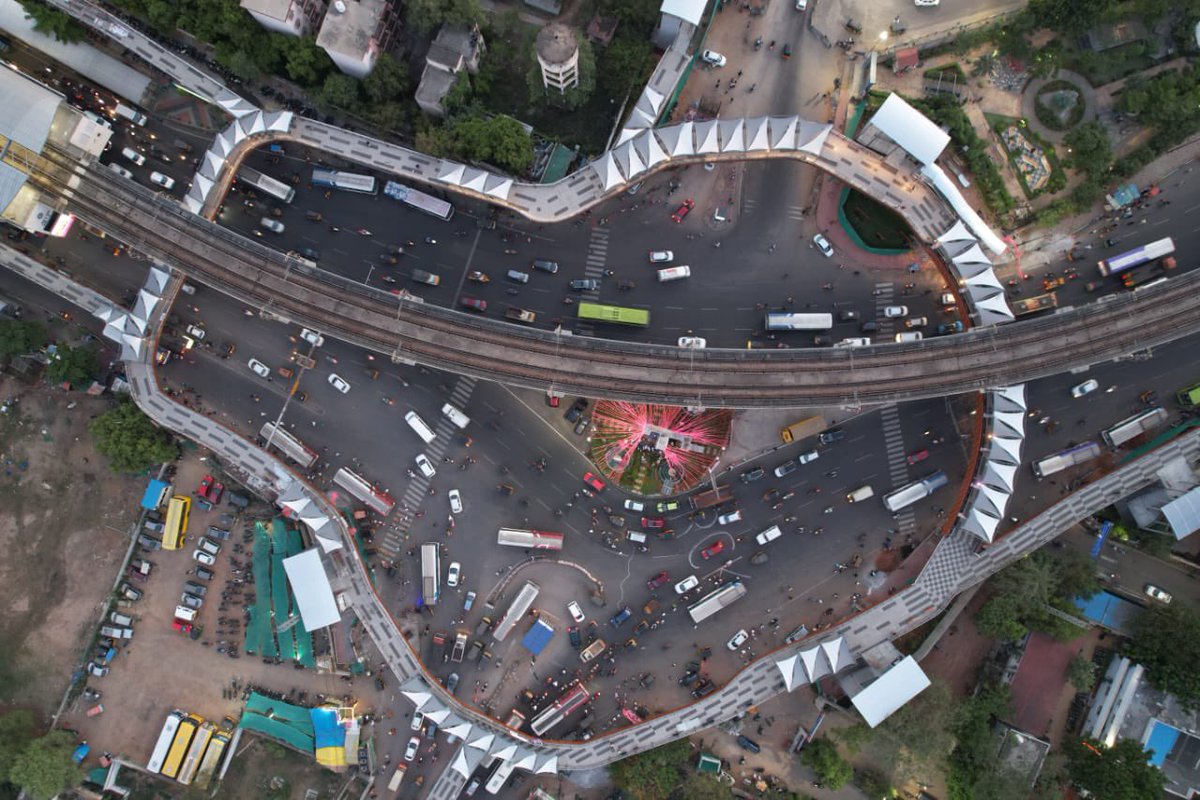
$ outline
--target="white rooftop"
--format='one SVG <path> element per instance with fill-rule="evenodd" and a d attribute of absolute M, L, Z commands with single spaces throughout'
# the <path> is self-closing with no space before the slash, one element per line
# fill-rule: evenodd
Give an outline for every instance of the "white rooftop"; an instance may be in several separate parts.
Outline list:
<path fill-rule="evenodd" d="M 934 123 L 906 102 L 900 95 L 892 93 L 871 119 L 870 124 L 876 127 L 922 164 L 932 164 L 950 141 L 950 137 Z"/>
<path fill-rule="evenodd" d="M 702 19 L 704 11 L 707 5 L 707 0 L 664 0 L 660 9 L 662 14 L 674 16 L 694 25 L 698 26 Z"/>
<path fill-rule="evenodd" d="M 907 656 L 892 667 L 859 693 L 851 697 L 851 701 L 870 727 L 876 727 L 901 707 L 930 685 L 930 681 L 913 657 Z"/>
<path fill-rule="evenodd" d="M 310 632 L 326 627 L 339 621 L 340 615 L 329 581 L 321 561 L 319 551 L 314 548 L 285 559 L 283 563 L 290 584 L 305 628 Z"/>

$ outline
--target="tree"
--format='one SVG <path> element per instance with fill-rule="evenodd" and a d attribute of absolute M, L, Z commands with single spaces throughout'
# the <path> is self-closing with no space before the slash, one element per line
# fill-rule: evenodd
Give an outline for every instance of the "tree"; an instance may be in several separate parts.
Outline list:
<path fill-rule="evenodd" d="M 731 796 L 728 788 L 710 775 L 703 774 L 693 771 L 684 779 L 682 783 L 671 791 L 669 796 L 670 800 L 727 800 Z"/>
<path fill-rule="evenodd" d="M 1068 663 L 1066 673 L 1068 680 L 1078 691 L 1085 692 L 1090 691 L 1096 683 L 1096 669 L 1094 664 L 1088 659 L 1077 653 Z"/>
<path fill-rule="evenodd" d="M 1091 120 L 1076 127 L 1065 136 L 1064 141 L 1070 151 L 1070 161 L 1075 168 L 1094 178 L 1099 178 L 1108 172 L 1112 159 L 1112 151 L 1107 132 L 1102 124 L 1095 120 Z"/>
<path fill-rule="evenodd" d="M 13 764 L 10 771 L 10 782 L 20 786 L 33 797 L 46 800 L 79 783 L 83 777 L 81 771 L 72 761 L 71 757 L 75 746 L 74 737 L 65 731 L 53 731 L 44 736 L 34 740 L 26 747 L 17 763 Z"/>
<path fill-rule="evenodd" d="M 359 103 L 359 81 L 351 76 L 340 73 L 332 73 L 327 76 L 317 96 L 317 103 L 322 106 L 354 111 Z"/>
<path fill-rule="evenodd" d="M 10 782 L 11 768 L 18 760 L 33 737 L 34 729 L 34 721 L 31 713 L 27 710 L 14 710 L 0 717 L 0 785 Z"/>
<path fill-rule="evenodd" d="M 481 23 L 485 19 L 478 0 L 407 0 L 404 6 L 407 25 L 420 33 L 429 33 L 440 24 L 461 25 L 468 26 Z"/>
<path fill-rule="evenodd" d="M 82 41 L 86 35 L 84 27 L 65 12 L 50 7 L 40 0 L 19 0 L 26 15 L 34 21 L 34 30 L 53 37 L 58 41 L 65 43 L 74 43 Z"/>
<path fill-rule="evenodd" d="M 821 782 L 828 788 L 835 791 L 845 785 L 853 776 L 853 768 L 841 758 L 835 745 L 828 738 L 819 738 L 808 743 L 804 748 L 801 754 L 801 761 L 814 770 Z"/>
<path fill-rule="evenodd" d="M 382 104 L 395 99 L 407 93 L 411 84 L 407 65 L 385 52 L 380 56 L 371 72 L 362 82 L 362 89 L 373 104 Z"/>
<path fill-rule="evenodd" d="M 1013 642 L 1031 630 L 1040 631 L 1064 640 L 1075 638 L 1081 630 L 1049 612 L 1048 607 L 1065 607 L 1074 596 L 1091 596 L 1099 587 L 1091 573 L 1091 564 L 1073 555 L 1056 559 L 1043 551 L 1037 551 L 1027 558 L 1019 560 L 996 575 L 991 582 L 992 596 L 976 615 L 976 624 L 985 635 Z"/>
<path fill-rule="evenodd" d="M 653 50 L 650 44 L 646 39 L 632 39 L 618 35 L 605 50 L 600 60 L 601 64 L 598 83 L 605 95 L 614 98 L 621 98 L 634 86 L 640 83 Z"/>
<path fill-rule="evenodd" d="M 679 739 L 643 753 L 627 757 L 610 765 L 609 772 L 615 784 L 636 800 L 660 800 L 668 795 L 680 782 L 681 774 L 691 756 L 691 746 L 686 739 Z"/>
<path fill-rule="evenodd" d="M 1125 800 L 1156 800 L 1162 796 L 1165 779 L 1163 772 L 1148 762 L 1149 755 L 1136 740 L 1121 739 L 1112 748 L 1106 748 L 1094 739 L 1072 740 L 1066 747 L 1068 773 L 1073 784 L 1096 798 L 1121 798 Z"/>
<path fill-rule="evenodd" d="M 45 377 L 52 383 L 59 384 L 66 383 L 76 387 L 91 380 L 98 371 L 95 353 L 90 347 L 72 347 L 65 345 L 58 345 L 55 352 L 50 355 L 45 371 Z"/>
<path fill-rule="evenodd" d="M 289 38 L 289 42 L 283 51 L 286 72 L 291 79 L 305 86 L 314 86 L 319 83 L 322 77 L 330 71 L 331 62 L 328 56 L 313 40 L 297 38 Z"/>
<path fill-rule="evenodd" d="M 1097 22 L 1100 16 L 1115 5 L 1115 0 L 1030 0 L 1029 13 L 1043 25 L 1056 31 L 1067 33 L 1078 32 L 1084 30 Z"/>
<path fill-rule="evenodd" d="M 870 800 L 881 800 L 892 796 L 893 789 L 887 775 L 883 771 L 873 768 L 863 768 L 855 772 L 854 782 Z"/>
<path fill-rule="evenodd" d="M 979 631 L 986 636 L 1004 641 L 1017 641 L 1027 634 L 1028 630 L 1022 620 L 1023 605 L 1018 598 L 1002 594 L 998 594 L 987 601 L 976 615 L 974 620 Z"/>
<path fill-rule="evenodd" d="M 156 425 L 130 401 L 123 401 L 111 410 L 93 420 L 88 428 L 96 441 L 96 449 L 109 458 L 113 471 L 138 473 L 144 471 L 154 464 L 174 460 L 178 455 L 178 447 L 174 440 L 167 432 Z"/>
<path fill-rule="evenodd" d="M 485 161 L 507 171 L 518 174 L 527 170 L 532 162 L 533 154 L 529 134 L 515 119 L 505 116 L 484 117 L 478 116 L 456 118 L 451 127 L 448 145 L 457 157 L 466 160 Z"/>
<path fill-rule="evenodd" d="M 1200 671 L 1194 668 L 1200 653 L 1200 613 L 1185 605 L 1176 603 L 1169 605 L 1155 604 L 1140 614 L 1135 621 L 1132 641 L 1128 654 L 1131 659 L 1145 667 L 1149 680 L 1156 688 L 1174 695 L 1188 707 L 1200 706 Z"/>
<path fill-rule="evenodd" d="M 36 322 L 28 322 L 17 320 L 5 319 L 0 321 L 0 358 L 30 353 L 40 349 L 46 346 L 48 339 L 44 326 Z"/>

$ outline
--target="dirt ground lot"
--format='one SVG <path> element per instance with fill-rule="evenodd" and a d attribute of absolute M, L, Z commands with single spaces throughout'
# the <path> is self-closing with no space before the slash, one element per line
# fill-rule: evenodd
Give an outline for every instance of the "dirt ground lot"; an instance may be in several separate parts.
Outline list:
<path fill-rule="evenodd" d="M 0 402 L 10 407 L 0 415 L 0 548 L 5 555 L 0 564 L 0 640 L 7 644 L 0 652 L 0 683 L 6 690 L 0 702 L 30 707 L 48 715 L 53 713 L 94 632 L 98 616 L 126 551 L 128 528 L 137 515 L 143 480 L 114 475 L 93 448 L 87 426 L 91 418 L 107 410 L 111 401 L 29 384 L 6 376 L 0 378 Z"/>

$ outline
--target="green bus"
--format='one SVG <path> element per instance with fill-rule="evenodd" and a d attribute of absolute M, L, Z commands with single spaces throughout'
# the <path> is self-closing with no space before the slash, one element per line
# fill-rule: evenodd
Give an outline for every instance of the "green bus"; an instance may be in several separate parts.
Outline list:
<path fill-rule="evenodd" d="M 644 327 L 649 324 L 650 317 L 649 310 L 630 308 L 586 302 L 579 302 L 578 307 L 578 319 L 582 320 L 629 325 Z"/>
<path fill-rule="evenodd" d="M 1183 406 L 1187 408 L 1194 408 L 1200 405 L 1200 384 L 1196 384 L 1178 391 L 1176 397 L 1178 402 Z"/>

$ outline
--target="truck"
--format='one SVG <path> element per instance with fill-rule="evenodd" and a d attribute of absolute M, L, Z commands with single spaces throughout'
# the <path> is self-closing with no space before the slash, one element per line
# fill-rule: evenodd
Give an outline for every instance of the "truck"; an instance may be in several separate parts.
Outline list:
<path fill-rule="evenodd" d="M 783 443 L 792 443 L 818 434 L 825 430 L 826 424 L 823 418 L 819 416 L 812 416 L 793 423 L 781 429 L 780 435 Z"/>
<path fill-rule="evenodd" d="M 134 109 L 123 104 L 118 104 L 114 110 L 115 114 L 139 126 L 145 126 L 147 122 L 147 117 Z"/>
<path fill-rule="evenodd" d="M 517 307 L 509 306 L 506 312 L 506 318 L 508 319 L 531 324 L 535 322 L 536 318 L 536 314 L 531 311 Z"/>
<path fill-rule="evenodd" d="M 456 636 L 450 660 L 455 663 L 461 663 L 465 654 L 468 637 L 468 631 L 460 629 L 456 632 Z"/>
<path fill-rule="evenodd" d="M 689 497 L 689 504 L 693 510 L 699 510 L 715 506 L 733 499 L 733 495 L 732 491 L 728 485 L 718 485 L 707 491 L 696 494 Z"/>
<path fill-rule="evenodd" d="M 1054 291 L 1044 294 L 1012 302 L 1014 315 L 1019 317 L 1054 308 L 1058 305 L 1056 293 Z"/>

